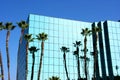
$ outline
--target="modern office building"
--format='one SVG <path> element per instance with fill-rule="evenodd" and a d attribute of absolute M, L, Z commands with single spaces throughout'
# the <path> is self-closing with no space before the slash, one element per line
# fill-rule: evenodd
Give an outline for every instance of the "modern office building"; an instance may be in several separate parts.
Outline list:
<path fill-rule="evenodd" d="M 65 46 L 69 48 L 70 50 L 71 51 L 66 54 L 67 60 L 66 58 L 67 62 L 68 73 L 70 77 L 70 80 L 77 80 L 77 65 L 75 56 L 73 55 L 73 51 L 77 50 L 76 49 L 73 45 L 74 42 L 75 44 L 75 41 L 81 41 L 82 43 L 83 44 L 79 47 L 81 51 L 84 47 L 84 37 L 80 34 L 84 28 L 92 29 L 92 27 L 97 26 L 101 28 L 103 30 L 97 35 L 99 35 L 98 40 L 98 65 L 99 69 L 97 69 L 97 78 L 101 77 L 105 79 L 104 80 L 106 79 L 106 76 L 109 76 L 111 80 L 114 79 L 112 78 L 118 74 L 119 76 L 120 74 L 120 68 L 119 70 L 120 64 L 120 36 L 119 38 L 120 32 L 120 22 L 118 21 L 107 21 L 95 22 L 95 23 L 79 21 L 66 19 L 50 17 L 46 16 L 30 14 L 28 18 L 29 27 L 25 32 L 24 34 L 28 33 L 29 34 L 33 34 L 34 39 L 35 38 L 37 34 L 44 32 L 48 34 L 48 40 L 46 40 L 44 46 L 45 46 L 44 51 L 43 61 L 42 68 L 41 80 L 48 80 L 49 77 L 56 76 L 60 77 L 61 80 L 66 80 L 66 76 L 64 68 L 63 59 L 63 52 L 61 52 L 60 48 L 63 46 Z M 20 46 L 20 53 L 18 56 L 18 80 L 25 80 L 25 71 L 26 61 L 25 63 L 26 55 L 25 51 L 26 43 L 26 42 L 23 37 L 23 40 Z M 94 36 L 93 37 L 92 35 L 87 37 L 87 50 L 88 48 L 87 57 L 91 58 L 90 59 L 90 61 L 88 63 L 88 74 L 89 80 L 93 77 L 93 55 L 92 57 L 90 53 L 93 52 Z M 34 79 L 32 80 L 37 80 L 37 76 L 38 72 L 39 62 L 41 51 L 41 42 L 37 41 L 39 40 L 34 40 L 34 42 L 29 43 L 29 47 L 31 46 L 35 46 L 40 49 L 39 51 L 35 53 L 35 60 Z M 32 59 L 32 54 L 28 54 L 28 73 L 27 80 L 30 80 L 31 73 Z M 84 63 L 82 59 L 80 59 L 80 73 L 82 78 L 86 77 L 85 76 L 84 71 Z M 80 56 L 84 55 L 84 53 L 80 51 Z M 118 68 L 116 71 L 116 66 L 118 66 Z"/>

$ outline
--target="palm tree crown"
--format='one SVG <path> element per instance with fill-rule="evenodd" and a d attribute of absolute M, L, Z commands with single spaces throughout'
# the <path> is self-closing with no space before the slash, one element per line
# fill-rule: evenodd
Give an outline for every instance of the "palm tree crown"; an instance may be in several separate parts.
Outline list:
<path fill-rule="evenodd" d="M 90 30 L 87 28 L 84 29 L 83 28 L 81 34 L 84 36 L 91 35 L 91 30 Z"/>
<path fill-rule="evenodd" d="M 60 47 L 61 51 L 63 51 L 65 53 L 70 51 L 69 48 L 68 48 L 64 46 L 63 45 L 61 49 Z"/>
<path fill-rule="evenodd" d="M 32 34 L 25 34 L 25 36 L 24 37 L 26 41 L 31 42 L 35 39 L 33 37 L 32 39 Z"/>
<path fill-rule="evenodd" d="M 101 28 L 100 28 L 96 26 L 97 27 L 93 27 L 92 30 L 93 33 L 100 32 L 101 30 Z"/>
<path fill-rule="evenodd" d="M 17 23 L 20 28 L 24 29 L 28 28 L 29 25 L 24 21 L 19 22 Z"/>
<path fill-rule="evenodd" d="M 48 79 L 50 80 L 60 80 L 60 78 L 56 76 L 52 76 L 52 77 Z"/>
<path fill-rule="evenodd" d="M 39 49 L 38 50 L 35 46 L 31 46 L 29 49 L 30 53 L 33 53 L 38 51 Z"/>
<path fill-rule="evenodd" d="M 44 33 L 38 33 L 40 34 L 36 35 L 37 39 L 40 40 L 44 41 L 48 39 L 47 37 L 48 35 L 43 32 Z"/>
<path fill-rule="evenodd" d="M 8 30 L 12 30 L 16 27 L 14 26 L 13 26 L 11 22 L 7 22 L 5 25 L 5 29 Z"/>

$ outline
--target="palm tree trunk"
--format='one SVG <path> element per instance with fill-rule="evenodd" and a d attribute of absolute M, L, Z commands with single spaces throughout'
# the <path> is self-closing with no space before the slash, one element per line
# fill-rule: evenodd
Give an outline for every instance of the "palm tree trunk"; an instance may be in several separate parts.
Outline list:
<path fill-rule="evenodd" d="M 44 42 L 42 40 L 41 47 L 41 52 L 40 61 L 38 73 L 38 79 L 36 80 L 40 80 L 41 71 L 42 67 L 42 60 L 44 52 Z"/>
<path fill-rule="evenodd" d="M 80 78 L 80 68 L 79 55 L 79 48 L 77 46 L 77 63 L 78 67 L 77 65 L 78 71 L 78 80 L 80 80 L 81 76 Z"/>
<path fill-rule="evenodd" d="M 64 63 L 66 73 L 67 79 L 68 80 L 70 80 L 68 74 L 66 62 L 66 56 L 64 52 L 63 57 L 64 61 L 63 59 Z"/>
<path fill-rule="evenodd" d="M 32 58 L 33 58 L 32 67 L 31 78 L 31 80 L 33 80 L 34 73 L 34 69 L 35 59 L 35 55 L 33 51 Z"/>
<path fill-rule="evenodd" d="M 87 48 L 87 37 L 85 35 L 84 44 L 84 56 L 85 60 L 84 58 L 85 62 L 84 64 L 85 68 L 85 72 L 86 80 L 87 80 L 87 62 L 86 58 Z"/>
<path fill-rule="evenodd" d="M 27 80 L 28 70 L 28 50 L 29 42 L 27 42 L 26 45 L 26 77 L 25 75 L 26 80 Z"/>
<path fill-rule="evenodd" d="M 8 80 L 10 80 L 10 61 L 9 52 L 8 43 L 10 35 L 10 31 L 8 29 L 6 37 L 6 49 L 7 61 L 8 73 Z"/>
<path fill-rule="evenodd" d="M 0 53 L 0 64 L 1 70 L 2 80 L 4 80 L 4 72 L 2 60 L 1 50 Z"/>

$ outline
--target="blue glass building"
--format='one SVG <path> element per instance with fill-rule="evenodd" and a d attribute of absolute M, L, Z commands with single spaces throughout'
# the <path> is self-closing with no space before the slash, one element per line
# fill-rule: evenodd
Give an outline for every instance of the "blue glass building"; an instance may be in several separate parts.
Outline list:
<path fill-rule="evenodd" d="M 49 77 L 56 76 L 60 77 L 61 80 L 66 80 L 66 76 L 64 68 L 63 59 L 63 52 L 61 52 L 60 48 L 63 46 L 69 47 L 70 51 L 70 52 L 66 54 L 67 59 L 67 65 L 68 71 L 70 78 L 70 80 L 77 80 L 77 65 L 75 56 L 73 54 L 73 50 L 74 52 L 76 48 L 72 44 L 76 42 L 74 41 L 81 41 L 83 45 L 79 47 L 81 51 L 84 47 L 84 37 L 80 34 L 82 31 L 82 29 L 87 28 L 92 29 L 92 27 L 97 26 L 101 28 L 102 30 L 103 31 L 98 33 L 99 37 L 98 42 L 98 63 L 99 69 L 97 69 L 97 74 L 96 74 L 99 80 L 99 76 L 100 77 L 104 78 L 104 80 L 106 79 L 106 76 L 110 76 L 110 79 L 113 79 L 114 76 L 119 75 L 120 75 L 120 69 L 116 70 L 116 64 L 119 68 L 120 66 L 120 36 L 119 38 L 120 32 L 120 22 L 116 21 L 104 21 L 92 23 L 88 22 L 78 21 L 66 19 L 50 17 L 46 16 L 30 14 L 28 18 L 29 28 L 26 30 L 24 34 L 29 33 L 29 34 L 33 34 L 34 39 L 35 38 L 37 34 L 44 32 L 48 34 L 48 40 L 45 41 L 45 45 L 44 52 L 42 68 L 41 80 L 48 80 Z M 18 56 L 18 80 L 25 80 L 25 67 L 26 63 L 25 61 L 26 57 L 25 52 L 26 42 L 23 37 L 23 40 L 20 46 L 20 53 Z M 90 53 L 93 52 L 94 36 L 93 37 L 92 35 L 87 37 L 87 46 L 88 50 L 87 55 L 90 59 L 90 61 L 88 63 L 88 76 L 90 80 L 93 76 L 93 55 L 92 57 Z M 37 76 L 38 72 L 39 62 L 41 50 L 41 42 L 37 41 L 39 40 L 34 40 L 34 42 L 29 43 L 29 47 L 31 46 L 35 46 L 40 49 L 39 51 L 35 53 L 35 63 L 34 76 L 34 80 L 37 80 Z M 28 73 L 27 80 L 30 80 L 31 73 L 32 59 L 32 55 L 30 54 L 28 54 Z M 82 59 L 80 59 L 80 69 L 81 77 L 84 78 L 85 78 L 84 69 L 84 63 Z M 81 57 L 83 54 L 84 56 L 83 52 L 80 52 Z"/>

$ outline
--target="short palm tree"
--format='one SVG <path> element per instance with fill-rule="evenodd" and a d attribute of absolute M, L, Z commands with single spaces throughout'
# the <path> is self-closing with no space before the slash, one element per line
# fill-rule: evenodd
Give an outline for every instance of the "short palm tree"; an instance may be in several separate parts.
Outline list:
<path fill-rule="evenodd" d="M 12 30 L 16 27 L 14 26 L 13 25 L 11 22 L 7 22 L 5 25 L 4 29 L 8 30 L 7 31 L 6 38 L 6 49 L 7 61 L 8 73 L 8 80 L 10 80 L 10 63 L 9 50 L 8 45 L 10 34 L 10 30 Z"/>
<path fill-rule="evenodd" d="M 52 76 L 52 77 L 48 79 L 50 80 L 60 80 L 60 78 L 56 76 Z"/>
<path fill-rule="evenodd" d="M 70 79 L 68 75 L 67 67 L 66 62 L 66 53 L 69 52 L 69 48 L 68 48 L 64 46 L 63 46 L 60 48 L 63 53 L 63 61 L 66 73 L 67 79 L 67 80 L 71 80 Z"/>
<path fill-rule="evenodd" d="M 0 63 L 1 73 L 1 77 L 2 79 L 0 80 L 4 80 L 4 72 L 2 60 L 1 50 L 0 53 Z"/>
<path fill-rule="evenodd" d="M 18 25 L 21 29 L 21 35 L 19 41 L 18 51 L 17 58 L 17 63 L 18 61 L 19 52 L 21 41 L 22 43 L 22 39 L 24 32 L 24 30 L 27 29 L 29 25 L 26 23 L 28 22 L 22 21 L 17 23 Z M 16 77 L 18 80 L 18 65 L 17 68 L 17 72 Z M 27 75 L 26 74 L 26 76 L 27 76 Z"/>
<path fill-rule="evenodd" d="M 37 76 L 38 79 L 36 80 L 40 80 L 40 76 L 42 67 L 42 61 L 44 53 L 44 41 L 48 39 L 47 37 L 49 36 L 43 32 L 44 33 L 40 33 L 36 36 L 39 41 L 43 41 L 41 43 L 41 50 L 40 61 L 38 73 L 38 78 Z"/>
<path fill-rule="evenodd" d="M 38 50 L 35 46 L 31 46 L 29 49 L 29 50 L 32 55 L 32 61 L 33 59 L 32 64 L 32 69 L 31 76 L 31 80 L 33 80 L 34 73 L 34 69 L 35 59 L 35 51 L 36 53 L 39 49 Z"/>
<path fill-rule="evenodd" d="M 25 33 L 24 38 L 27 42 L 26 45 L 26 78 L 27 80 L 28 68 L 28 50 L 29 42 L 33 42 L 34 38 L 32 38 L 32 34 L 26 34 Z"/>
<path fill-rule="evenodd" d="M 98 32 L 100 32 L 102 30 L 98 27 L 93 27 L 92 29 L 92 33 L 93 33 L 95 40 L 94 38 L 95 41 L 93 46 L 94 52 L 93 50 L 94 63 L 94 71 L 93 76 L 94 80 L 95 80 L 96 69 L 98 68 L 98 64 L 97 66 L 98 62 L 98 53 L 97 46 L 98 36 Z"/>
<path fill-rule="evenodd" d="M 86 56 L 87 50 L 87 36 L 90 35 L 91 35 L 91 30 L 90 30 L 87 28 L 84 29 L 83 28 L 81 33 L 84 37 L 84 63 L 85 71 L 84 69 L 85 73 L 86 79 L 88 79 L 88 75 L 87 77 L 88 74 L 87 69 L 87 61 L 86 57 L 88 56 Z"/>
<path fill-rule="evenodd" d="M 75 41 L 77 42 L 72 44 L 74 44 L 74 47 L 76 47 L 76 51 L 74 51 L 73 55 L 77 56 L 76 57 L 77 63 L 78 77 L 78 80 L 80 80 L 81 76 L 80 75 L 80 67 L 79 54 L 79 47 L 81 44 L 82 46 L 81 41 Z"/>

